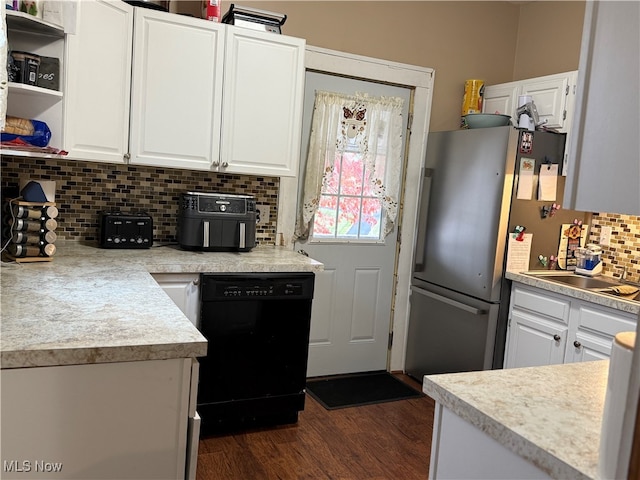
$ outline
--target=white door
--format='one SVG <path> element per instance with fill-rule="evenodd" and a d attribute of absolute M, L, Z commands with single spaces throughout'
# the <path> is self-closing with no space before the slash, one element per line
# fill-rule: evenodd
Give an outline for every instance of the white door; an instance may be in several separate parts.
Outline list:
<path fill-rule="evenodd" d="M 397 228 L 385 238 L 376 240 L 375 228 L 368 232 L 360 230 L 359 238 L 326 240 L 320 233 L 314 237 L 313 232 L 308 241 L 296 243 L 295 250 L 302 250 L 325 265 L 324 271 L 316 275 L 315 290 L 312 314 L 308 368 L 307 373 L 308 377 L 387 369 L 390 324 L 394 285 L 394 270 L 396 254 Z M 404 97 L 403 119 L 406 126 L 411 97 L 411 89 L 379 84 L 313 72 L 306 72 L 300 177 L 303 184 L 311 122 L 316 89 L 347 94 L 366 93 L 372 96 Z M 346 166 L 340 171 L 347 172 Z M 353 236 L 353 230 L 347 234 Z"/>

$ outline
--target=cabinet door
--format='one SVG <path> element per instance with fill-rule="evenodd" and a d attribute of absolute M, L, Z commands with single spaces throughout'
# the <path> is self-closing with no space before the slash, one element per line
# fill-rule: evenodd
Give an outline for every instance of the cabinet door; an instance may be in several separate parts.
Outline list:
<path fill-rule="evenodd" d="M 571 306 L 570 323 L 577 326 L 575 338 L 568 341 L 566 360 L 573 362 L 610 358 L 613 339 L 617 333 L 628 331 L 636 331 L 637 317 L 632 314 L 574 299 Z"/>
<path fill-rule="evenodd" d="M 587 211 L 640 215 L 640 166 L 638 133 L 640 129 L 640 96 L 638 87 L 640 80 L 640 2 L 626 2 L 590 1 L 586 3 L 577 90 L 576 113 L 569 155 L 568 170 L 563 207 Z"/>
<path fill-rule="evenodd" d="M 191 389 L 191 358 L 11 369 L 0 370 L 2 411 L 2 436 L 3 458 L 31 462 L 31 473 L 14 469 L 3 471 L 2 479 L 46 478 L 51 479 L 176 479 L 185 477 L 189 418 L 188 414 Z M 50 466 L 45 470 L 37 471 L 35 461 Z M 56 464 L 61 470 L 50 470 Z"/>
<path fill-rule="evenodd" d="M 567 347 L 566 362 L 578 362 L 608 359 L 610 358 L 613 338 L 609 338 L 597 336 L 579 329 L 576 333 L 575 338 Z"/>
<path fill-rule="evenodd" d="M 136 7 L 135 14 L 131 109 L 130 163 L 135 164 L 202 170 L 209 170 L 214 159 L 218 158 L 219 148 L 222 84 L 224 25 L 178 15 Z"/>
<path fill-rule="evenodd" d="M 513 124 L 517 126 L 518 120 L 516 117 L 516 112 L 518 92 L 518 86 L 516 81 L 508 83 L 492 86 L 486 86 L 484 90 L 483 103 L 483 113 L 497 113 L 511 116 Z"/>
<path fill-rule="evenodd" d="M 227 32 L 224 82 L 222 151 L 220 171 L 277 176 L 296 176 L 299 160 L 304 79 L 304 40 L 265 32 L 259 32 L 230 26 Z"/>
<path fill-rule="evenodd" d="M 131 49 L 133 29 L 133 7 L 123 2 L 95 0 L 77 2 L 78 14 L 77 30 L 75 34 L 67 36 L 66 52 L 67 56 L 64 133 L 64 147 L 69 153 L 69 157 L 90 160 L 123 163 L 127 152 L 129 129 L 129 107 L 131 72 Z"/>
<path fill-rule="evenodd" d="M 545 122 L 544 125 L 562 130 L 565 124 L 567 114 L 566 109 L 566 104 L 570 89 L 568 75 L 561 74 L 543 77 L 539 79 L 532 79 L 521 82 L 520 95 L 530 95 L 535 105 L 538 112 L 540 122 Z"/>
<path fill-rule="evenodd" d="M 568 327 L 563 324 L 536 317 L 520 310 L 513 309 L 511 313 L 509 337 L 509 343 L 507 347 L 507 356 L 505 360 L 505 368 L 510 368 L 559 364 L 563 363 L 568 331 Z"/>

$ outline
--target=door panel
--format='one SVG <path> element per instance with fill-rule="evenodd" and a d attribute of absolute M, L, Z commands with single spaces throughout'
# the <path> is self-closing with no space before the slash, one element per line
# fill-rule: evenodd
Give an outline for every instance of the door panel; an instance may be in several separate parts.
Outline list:
<path fill-rule="evenodd" d="M 387 369 L 388 343 L 393 291 L 397 233 L 395 228 L 381 243 L 326 243 L 303 241 L 296 242 L 295 250 L 301 249 L 325 265 L 325 273 L 317 275 L 312 314 L 308 369 L 308 377 Z M 316 72 L 306 72 L 299 189 L 298 198 L 301 197 L 316 89 L 349 94 L 365 92 L 372 96 L 402 96 L 405 100 L 403 118 L 406 125 L 411 97 L 411 89 L 373 83 Z"/>
<path fill-rule="evenodd" d="M 337 280 L 336 269 L 325 265 L 324 271 L 316 273 L 315 284 L 315 299 L 312 305 L 312 318 L 320 318 L 318 319 L 330 318 L 333 314 L 335 300 L 336 284 Z M 323 345 L 329 345 L 331 341 L 331 322 L 315 321 L 311 320 L 310 343 L 312 346 Z M 322 292 L 322 297 L 323 301 L 318 301 L 318 292 Z"/>
<path fill-rule="evenodd" d="M 377 316 L 377 302 L 372 300 L 376 298 L 375 294 L 379 291 L 381 269 L 358 269 L 355 271 L 354 284 L 354 301 L 353 312 L 351 322 L 351 341 L 370 341 L 375 340 L 376 326 L 374 320 Z"/>

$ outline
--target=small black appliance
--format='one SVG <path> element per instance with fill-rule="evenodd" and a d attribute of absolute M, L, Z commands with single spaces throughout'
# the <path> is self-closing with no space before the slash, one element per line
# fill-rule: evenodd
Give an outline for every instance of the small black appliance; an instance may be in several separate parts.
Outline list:
<path fill-rule="evenodd" d="M 181 195 L 177 226 L 177 237 L 178 243 L 183 249 L 192 250 L 217 251 L 250 251 L 256 244 L 256 200 L 254 196 L 216 193 L 186 192 Z"/>
<path fill-rule="evenodd" d="M 99 243 L 101 248 L 126 249 L 150 248 L 153 243 L 153 221 L 151 216 L 145 212 L 126 212 L 118 210 L 100 211 L 100 228 Z"/>

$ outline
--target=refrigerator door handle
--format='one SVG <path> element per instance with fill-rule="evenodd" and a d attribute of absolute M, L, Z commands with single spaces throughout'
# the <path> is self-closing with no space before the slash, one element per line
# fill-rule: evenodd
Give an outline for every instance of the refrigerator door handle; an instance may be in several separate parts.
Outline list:
<path fill-rule="evenodd" d="M 479 309 L 435 293 L 427 291 L 412 285 L 411 290 L 421 295 L 426 296 L 447 304 L 475 315 L 486 315 L 488 312 L 488 310 Z"/>
<path fill-rule="evenodd" d="M 425 167 L 422 182 L 420 203 L 418 207 L 418 225 L 416 245 L 417 248 L 414 267 L 415 271 L 424 271 L 425 242 L 427 226 L 428 208 L 430 194 L 431 182 L 433 173 L 433 169 Z"/>

